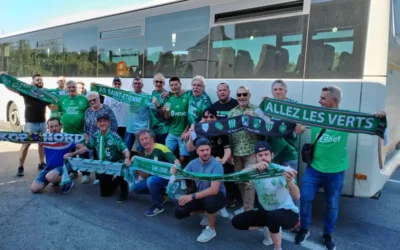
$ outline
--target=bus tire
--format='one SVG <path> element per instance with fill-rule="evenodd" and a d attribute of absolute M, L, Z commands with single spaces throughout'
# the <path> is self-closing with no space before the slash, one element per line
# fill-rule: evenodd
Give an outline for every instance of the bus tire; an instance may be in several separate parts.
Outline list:
<path fill-rule="evenodd" d="M 24 130 L 23 129 L 20 123 L 20 118 L 17 105 L 13 102 L 11 102 L 8 106 L 7 119 L 10 125 L 12 130 L 16 132 L 20 132 Z"/>

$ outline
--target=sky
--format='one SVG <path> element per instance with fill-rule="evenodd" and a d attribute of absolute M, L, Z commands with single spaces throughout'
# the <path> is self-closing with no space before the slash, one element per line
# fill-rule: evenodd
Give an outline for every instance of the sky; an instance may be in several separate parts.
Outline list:
<path fill-rule="evenodd" d="M 173 0 L 0 0 L 1 11 L 0 18 L 0 36 L 22 31 L 33 29 L 40 27 L 57 25 L 63 23 L 77 21 L 86 18 L 92 18 L 104 15 L 111 14 L 141 8 L 148 5 L 154 5 L 169 2 L 173 2 Z"/>

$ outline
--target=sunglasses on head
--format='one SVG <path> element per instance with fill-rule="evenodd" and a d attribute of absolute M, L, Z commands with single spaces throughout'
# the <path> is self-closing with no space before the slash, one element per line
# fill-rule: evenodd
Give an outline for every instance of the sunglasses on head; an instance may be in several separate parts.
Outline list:
<path fill-rule="evenodd" d="M 154 82 L 157 84 L 160 83 L 161 84 L 165 82 L 161 81 L 155 80 Z"/>
<path fill-rule="evenodd" d="M 247 97 L 248 95 L 248 93 L 237 93 L 237 97 L 242 97 L 240 96 Z"/>

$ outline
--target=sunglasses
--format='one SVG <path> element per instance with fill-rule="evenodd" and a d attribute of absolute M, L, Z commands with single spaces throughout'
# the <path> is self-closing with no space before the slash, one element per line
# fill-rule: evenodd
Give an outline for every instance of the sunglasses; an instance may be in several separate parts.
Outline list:
<path fill-rule="evenodd" d="M 90 98 L 89 103 L 95 103 L 97 99 L 91 99 Z"/>
<path fill-rule="evenodd" d="M 205 119 L 211 118 L 209 119 L 212 119 L 216 117 L 214 115 L 210 115 L 208 116 L 206 115 L 202 117 Z"/>
<path fill-rule="evenodd" d="M 247 97 L 248 95 L 248 93 L 237 93 L 237 97 L 242 97 L 240 96 Z"/>
<path fill-rule="evenodd" d="M 165 82 L 161 81 L 155 80 L 154 82 L 157 84 L 160 83 L 161 84 Z"/>

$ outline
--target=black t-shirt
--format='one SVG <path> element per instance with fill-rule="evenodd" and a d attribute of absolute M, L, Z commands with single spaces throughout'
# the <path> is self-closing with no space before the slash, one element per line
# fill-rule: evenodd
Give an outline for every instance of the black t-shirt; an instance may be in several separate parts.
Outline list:
<path fill-rule="evenodd" d="M 211 144 L 211 155 L 215 157 L 219 157 L 222 159 L 224 155 L 224 149 L 226 148 L 230 148 L 230 145 L 229 138 L 226 134 L 226 136 L 221 136 L 211 137 L 207 138 L 210 140 Z M 195 144 L 198 138 L 196 138 L 193 143 Z M 197 155 L 196 151 L 193 152 Z"/>
<path fill-rule="evenodd" d="M 222 104 L 218 101 L 213 104 L 212 106 L 217 112 L 217 119 L 226 119 L 230 110 L 231 110 L 237 106 L 238 106 L 238 103 L 236 99 L 231 98 L 227 103 L 223 104 Z"/>
<path fill-rule="evenodd" d="M 45 118 L 46 112 L 46 108 L 49 103 L 40 100 L 26 95 L 20 95 L 24 98 L 25 108 L 25 120 L 26 122 L 35 123 L 41 123 L 46 122 L 46 116 Z"/>

